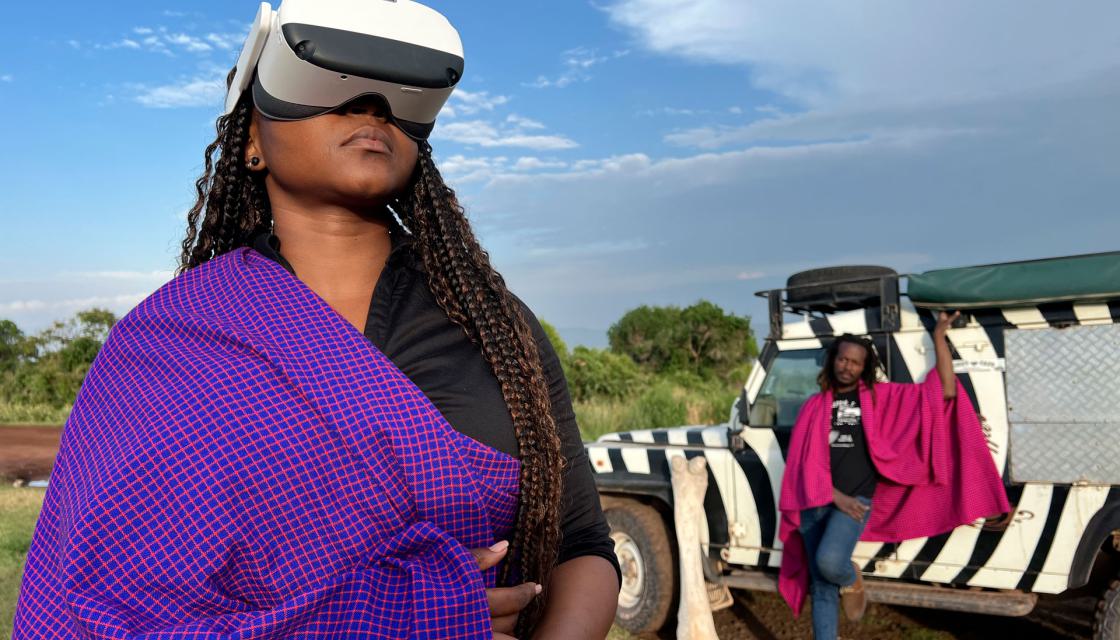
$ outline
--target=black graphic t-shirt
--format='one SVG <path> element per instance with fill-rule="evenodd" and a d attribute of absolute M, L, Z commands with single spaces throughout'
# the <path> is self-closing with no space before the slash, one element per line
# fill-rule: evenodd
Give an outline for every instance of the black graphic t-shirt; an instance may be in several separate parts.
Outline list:
<path fill-rule="evenodd" d="M 870 457 L 865 439 L 858 390 L 844 393 L 834 393 L 833 397 L 831 430 L 829 435 L 831 468 L 833 486 L 843 493 L 854 496 L 872 497 L 878 480 L 878 474 Z"/>

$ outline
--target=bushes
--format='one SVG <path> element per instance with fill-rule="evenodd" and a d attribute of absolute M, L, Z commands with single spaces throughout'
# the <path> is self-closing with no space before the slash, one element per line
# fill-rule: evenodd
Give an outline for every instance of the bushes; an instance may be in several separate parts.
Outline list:
<path fill-rule="evenodd" d="M 586 401 L 596 398 L 618 400 L 632 396 L 643 385 L 646 377 L 630 358 L 604 350 L 578 346 L 573 351 L 564 367 L 571 396 L 575 401 Z"/>
<path fill-rule="evenodd" d="M 65 421 L 83 380 L 117 318 L 110 312 L 99 308 L 78 312 L 72 319 L 56 322 L 36 335 L 26 336 L 10 320 L 0 320 L 0 423 L 43 423 L 60 424 Z"/>
<path fill-rule="evenodd" d="M 728 314 L 712 303 L 701 301 L 687 308 L 643 306 L 627 313 L 609 331 L 610 349 L 595 349 L 579 346 L 569 352 L 554 327 L 541 321 L 564 368 L 577 420 L 585 440 L 593 440 L 606 433 L 629 430 L 723 423 L 728 419 L 731 408 L 750 372 L 757 348 L 748 319 Z"/>

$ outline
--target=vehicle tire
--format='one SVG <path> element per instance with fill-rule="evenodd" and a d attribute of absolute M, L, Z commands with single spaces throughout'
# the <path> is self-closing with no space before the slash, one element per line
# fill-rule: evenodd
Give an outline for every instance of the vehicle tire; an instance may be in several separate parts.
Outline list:
<path fill-rule="evenodd" d="M 871 280 L 838 284 L 830 284 L 847 280 L 897 275 L 895 271 L 887 267 L 875 266 L 840 266 L 808 270 L 797 273 L 788 278 L 786 297 L 788 303 L 797 306 L 831 305 L 838 296 L 853 306 L 871 304 L 880 297 L 880 286 L 878 280 Z"/>
<path fill-rule="evenodd" d="M 1093 640 L 1120 640 L 1120 580 L 1112 580 L 1106 590 L 1097 603 L 1093 636 Z"/>
<path fill-rule="evenodd" d="M 632 500 L 620 499 L 611 501 L 605 512 L 623 575 L 615 623 L 630 633 L 638 634 L 658 631 L 665 623 L 670 615 L 676 589 L 676 575 L 674 555 L 663 519 L 655 509 Z"/>

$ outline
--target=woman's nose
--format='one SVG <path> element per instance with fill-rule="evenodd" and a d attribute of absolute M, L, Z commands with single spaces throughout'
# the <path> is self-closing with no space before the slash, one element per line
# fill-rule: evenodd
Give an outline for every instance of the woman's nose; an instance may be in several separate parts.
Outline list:
<path fill-rule="evenodd" d="M 345 113 L 353 115 L 370 115 L 376 118 L 385 119 L 389 116 L 389 110 L 383 99 L 375 96 L 360 98 L 350 103 L 345 109 Z"/>

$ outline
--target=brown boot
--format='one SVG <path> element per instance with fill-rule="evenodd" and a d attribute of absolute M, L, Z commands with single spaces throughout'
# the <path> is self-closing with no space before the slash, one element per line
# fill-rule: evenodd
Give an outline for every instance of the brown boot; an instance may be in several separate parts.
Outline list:
<path fill-rule="evenodd" d="M 857 578 L 855 583 L 849 586 L 840 588 L 841 598 L 841 603 L 846 617 L 853 622 L 857 622 L 861 619 L 865 612 L 867 604 L 867 600 L 860 566 L 853 561 L 853 566 L 855 570 Z"/>

